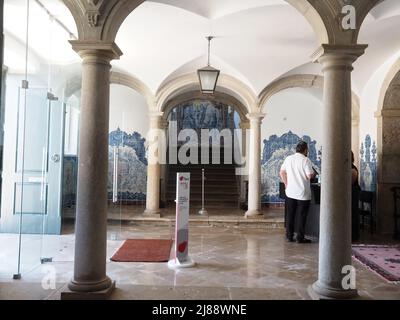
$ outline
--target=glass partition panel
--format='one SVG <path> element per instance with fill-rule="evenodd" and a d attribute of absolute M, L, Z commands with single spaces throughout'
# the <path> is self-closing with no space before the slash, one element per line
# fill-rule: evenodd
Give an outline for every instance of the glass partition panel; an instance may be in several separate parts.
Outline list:
<path fill-rule="evenodd" d="M 117 241 L 121 239 L 122 225 L 122 216 L 123 204 L 125 200 L 123 189 L 124 182 L 127 166 L 125 159 L 124 144 L 125 137 L 123 130 L 118 130 L 109 134 L 109 162 L 108 197 L 108 239 L 112 241 Z M 123 121 L 123 113 L 120 116 L 121 125 Z"/>
<path fill-rule="evenodd" d="M 2 159 L 2 172 L 0 230 L 0 276 L 19 278 L 34 270 L 41 272 L 37 268 L 41 264 L 54 261 L 65 247 L 64 239 L 60 235 L 62 231 L 61 210 L 63 201 L 64 130 L 66 101 L 80 88 L 80 60 L 67 41 L 71 38 L 76 38 L 76 29 L 71 20 L 69 11 L 61 1 L 45 2 L 33 0 L 4 0 L 4 56 L 3 77 L 6 83 L 2 91 L 4 110 L 1 114 L 1 122 L 5 124 L 4 137 L 4 151 Z M 68 240 L 68 245 L 73 248 L 73 238 Z M 73 255 L 69 254 L 72 263 Z"/>
<path fill-rule="evenodd" d="M 18 267 L 17 275 L 27 273 L 40 264 L 41 247 L 44 217 L 47 216 L 47 206 L 49 195 L 46 179 L 49 118 L 49 105 L 47 97 L 47 89 L 39 88 L 23 88 L 20 101 L 18 113 L 17 150 L 16 155 L 14 189 L 14 207 L 9 223 L 16 226 L 20 235 L 20 243 Z"/>

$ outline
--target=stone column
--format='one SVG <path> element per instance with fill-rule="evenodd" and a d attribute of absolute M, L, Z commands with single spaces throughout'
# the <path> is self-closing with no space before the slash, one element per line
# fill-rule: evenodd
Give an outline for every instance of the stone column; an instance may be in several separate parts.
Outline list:
<path fill-rule="evenodd" d="M 248 158 L 249 164 L 249 179 L 248 202 L 248 210 L 245 215 L 246 218 L 259 218 L 262 216 L 261 209 L 261 124 L 264 114 L 254 113 L 246 115 L 250 121 L 250 142 Z"/>
<path fill-rule="evenodd" d="M 148 138 L 149 148 L 148 157 L 147 180 L 146 205 L 146 209 L 144 213 L 146 215 L 154 217 L 161 217 L 159 205 L 160 201 L 160 186 L 161 168 L 160 164 L 165 158 L 165 149 L 166 145 L 165 133 L 165 129 L 162 112 L 150 113 L 150 126 Z"/>
<path fill-rule="evenodd" d="M 324 76 L 323 148 L 322 161 L 321 211 L 320 216 L 319 261 L 319 268 L 318 281 L 314 284 L 309 292 L 314 298 L 337 298 L 342 299 L 355 297 L 357 293 L 356 288 L 346 288 L 342 283 L 348 274 L 343 268 L 352 264 L 351 251 L 351 118 L 352 102 L 351 79 L 352 65 L 364 52 L 367 46 L 361 45 L 348 46 L 324 45 L 315 54 L 315 60 L 322 64 Z"/>
<path fill-rule="evenodd" d="M 115 43 L 100 43 L 80 41 L 71 41 L 73 48 L 83 58 L 82 69 L 82 89 L 80 123 L 77 204 L 75 234 L 75 248 L 74 275 L 68 286 L 71 291 L 86 294 L 96 292 L 110 293 L 116 284 L 106 274 L 107 217 L 108 148 L 109 120 L 109 101 L 111 60 L 119 58 L 122 53 Z"/>
<path fill-rule="evenodd" d="M 160 194 L 160 202 L 165 209 L 166 205 L 166 201 L 167 202 L 166 198 L 168 179 L 168 170 L 167 161 L 166 161 L 160 165 L 160 178 L 161 182 L 160 187 L 161 187 Z M 167 140 L 168 135 L 168 131 L 169 121 L 164 119 L 160 122 L 160 127 L 163 131 L 165 135 L 165 139 L 166 143 L 165 148 L 165 155 L 167 154 L 168 144 L 168 138 Z"/>

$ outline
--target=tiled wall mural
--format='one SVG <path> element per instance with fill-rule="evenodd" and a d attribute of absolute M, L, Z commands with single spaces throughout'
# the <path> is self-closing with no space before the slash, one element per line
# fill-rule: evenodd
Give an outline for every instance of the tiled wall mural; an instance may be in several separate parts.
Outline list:
<path fill-rule="evenodd" d="M 375 192 L 377 183 L 377 152 L 376 143 L 371 139 L 370 135 L 367 135 L 364 141 L 361 145 L 360 154 L 360 169 L 359 167 L 360 175 L 360 185 L 362 190 Z"/>
<path fill-rule="evenodd" d="M 207 100 L 193 100 L 177 106 L 170 114 L 169 119 L 173 121 L 177 121 L 177 126 L 178 132 L 183 129 L 194 129 L 198 131 L 198 135 L 200 138 L 200 129 L 216 129 L 221 130 L 226 128 L 233 129 L 235 128 L 235 112 L 233 108 L 222 103 L 217 103 Z"/>
<path fill-rule="evenodd" d="M 317 150 L 317 142 L 308 136 L 300 137 L 290 131 L 280 137 L 276 135 L 271 136 L 268 140 L 263 141 L 264 145 L 262 155 L 262 203 L 281 203 L 283 200 L 279 198 L 279 183 L 280 181 L 279 172 L 285 158 L 295 152 L 296 146 L 299 141 L 303 140 L 307 142 L 309 146 L 309 158 L 320 172 L 321 164 L 321 154 L 322 150 Z"/>
<path fill-rule="evenodd" d="M 118 153 L 118 199 L 125 201 L 144 201 L 146 197 L 147 164 L 145 144 L 145 139 L 140 134 L 136 132 L 129 134 L 123 131 L 118 128 L 118 129 L 110 133 L 109 138 L 109 162 L 108 197 L 112 200 L 114 163 L 114 149 L 116 149 Z"/>
<path fill-rule="evenodd" d="M 139 133 L 135 132 L 130 134 L 118 128 L 109 134 L 109 164 L 108 187 L 108 199 L 112 199 L 112 193 L 114 158 L 114 149 L 118 148 L 118 172 L 118 198 L 124 201 L 144 201 L 146 197 L 147 167 L 145 140 Z M 194 100 L 181 105 L 174 109 L 170 115 L 170 120 L 174 120 L 178 122 L 178 129 L 194 128 L 199 129 L 216 129 L 233 128 L 237 127 L 238 118 L 236 113 L 233 108 L 220 103 L 216 103 L 206 100 Z M 76 194 L 77 168 L 77 157 L 65 156 L 64 181 L 64 206 L 69 206 L 75 204 Z"/>

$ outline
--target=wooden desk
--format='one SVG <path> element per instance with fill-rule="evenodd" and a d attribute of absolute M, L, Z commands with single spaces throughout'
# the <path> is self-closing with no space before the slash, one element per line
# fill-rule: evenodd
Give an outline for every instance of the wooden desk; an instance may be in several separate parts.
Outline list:
<path fill-rule="evenodd" d="M 305 232 L 307 236 L 315 239 L 319 239 L 320 219 L 320 203 L 321 189 L 320 184 L 316 184 L 312 183 L 311 186 L 312 197 L 309 212 L 307 217 L 306 228 Z M 280 183 L 279 189 L 280 191 L 280 199 L 286 199 L 284 183 Z M 285 208 L 285 227 L 286 225 L 286 206 Z"/>

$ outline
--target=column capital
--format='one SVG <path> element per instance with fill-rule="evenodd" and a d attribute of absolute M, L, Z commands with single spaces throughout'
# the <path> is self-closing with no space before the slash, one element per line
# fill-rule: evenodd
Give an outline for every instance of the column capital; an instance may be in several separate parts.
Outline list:
<path fill-rule="evenodd" d="M 150 111 L 148 115 L 149 116 L 150 124 L 150 129 L 165 129 L 164 127 L 163 118 L 164 112 L 152 111 Z"/>
<path fill-rule="evenodd" d="M 88 41 L 76 40 L 70 40 L 73 50 L 77 52 L 81 57 L 83 59 L 93 58 L 101 60 L 104 60 L 104 62 L 108 63 L 112 60 L 118 59 L 122 56 L 122 52 L 115 42 L 94 41 L 86 40 Z"/>
<path fill-rule="evenodd" d="M 245 116 L 250 120 L 250 122 L 256 121 L 260 123 L 264 119 L 265 115 L 264 113 L 250 113 Z"/>
<path fill-rule="evenodd" d="M 148 115 L 150 119 L 154 119 L 154 120 L 158 119 L 157 120 L 162 118 L 164 114 L 164 112 L 152 111 L 150 111 Z"/>
<path fill-rule="evenodd" d="M 239 125 L 240 129 L 244 130 L 249 129 L 250 129 L 250 121 L 241 121 Z"/>
<path fill-rule="evenodd" d="M 169 126 L 169 121 L 164 119 L 163 119 L 161 120 L 160 121 L 160 129 L 163 129 L 164 130 L 168 128 Z"/>
<path fill-rule="evenodd" d="M 313 62 L 318 62 L 322 64 L 325 70 L 326 68 L 343 69 L 352 69 L 352 65 L 358 58 L 364 54 L 366 49 L 369 45 L 340 45 L 322 44 L 311 56 Z"/>
<path fill-rule="evenodd" d="M 389 117 L 395 118 L 400 117 L 400 109 L 385 109 L 375 112 L 375 118 L 381 118 L 385 117 L 386 118 L 391 118 Z"/>

